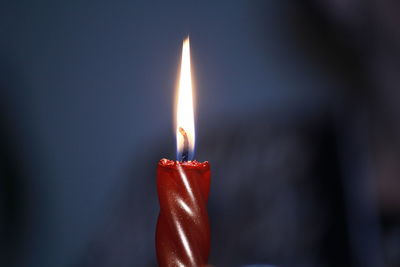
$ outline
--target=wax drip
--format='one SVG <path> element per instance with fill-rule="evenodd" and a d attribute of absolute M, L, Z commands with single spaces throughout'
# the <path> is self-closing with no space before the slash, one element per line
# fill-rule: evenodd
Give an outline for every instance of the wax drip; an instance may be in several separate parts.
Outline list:
<path fill-rule="evenodd" d="M 188 161 L 189 155 L 189 143 L 187 134 L 185 130 L 181 127 L 179 127 L 179 131 L 181 135 L 182 135 L 184 140 L 183 141 L 183 147 L 181 155 L 181 159 L 180 160 L 181 162 L 185 162 Z"/>

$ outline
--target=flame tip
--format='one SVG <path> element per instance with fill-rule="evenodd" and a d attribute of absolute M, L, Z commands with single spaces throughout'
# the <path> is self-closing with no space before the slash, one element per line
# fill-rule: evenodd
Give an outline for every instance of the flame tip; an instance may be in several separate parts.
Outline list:
<path fill-rule="evenodd" d="M 185 44 L 189 44 L 190 43 L 190 39 L 188 34 L 184 39 L 183 42 Z"/>

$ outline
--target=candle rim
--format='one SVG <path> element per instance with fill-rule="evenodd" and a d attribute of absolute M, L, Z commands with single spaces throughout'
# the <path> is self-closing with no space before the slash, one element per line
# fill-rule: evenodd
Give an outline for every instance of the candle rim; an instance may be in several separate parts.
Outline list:
<path fill-rule="evenodd" d="M 200 162 L 195 160 L 182 162 L 180 161 L 163 158 L 159 161 L 158 165 L 164 167 L 168 167 L 175 168 L 176 166 L 180 166 L 190 168 L 200 168 L 209 169 L 209 163 L 208 161 Z"/>

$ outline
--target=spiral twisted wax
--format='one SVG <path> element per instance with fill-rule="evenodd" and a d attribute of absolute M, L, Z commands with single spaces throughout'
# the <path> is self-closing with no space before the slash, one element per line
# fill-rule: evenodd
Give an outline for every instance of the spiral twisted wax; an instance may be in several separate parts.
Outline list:
<path fill-rule="evenodd" d="M 156 232 L 156 243 L 157 259 L 160 267 L 185 266 L 203 266 L 207 265 L 210 247 L 210 228 L 206 204 L 208 199 L 210 184 L 210 168 L 208 162 L 201 163 L 196 161 L 180 162 L 163 159 L 158 163 L 157 174 L 157 186 L 160 208 Z"/>

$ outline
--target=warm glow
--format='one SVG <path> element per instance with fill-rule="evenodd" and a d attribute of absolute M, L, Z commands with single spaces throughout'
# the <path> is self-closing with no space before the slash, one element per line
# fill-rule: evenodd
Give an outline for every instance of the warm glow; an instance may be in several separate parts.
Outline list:
<path fill-rule="evenodd" d="M 193 157 L 195 141 L 194 116 L 193 102 L 192 81 L 191 74 L 190 53 L 190 49 L 189 36 L 183 42 L 182 52 L 181 67 L 180 72 L 179 83 L 177 95 L 176 132 L 176 136 L 178 156 L 182 153 L 183 148 L 184 144 L 184 139 L 180 128 L 186 132 L 188 138 L 189 158 L 190 161 Z"/>

